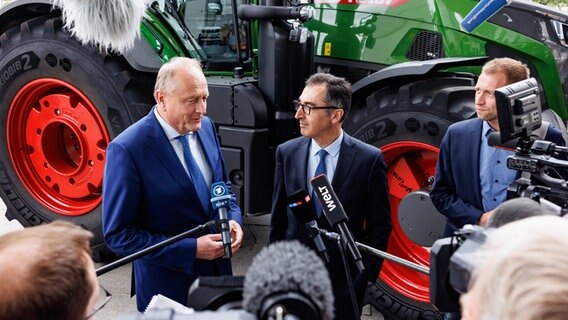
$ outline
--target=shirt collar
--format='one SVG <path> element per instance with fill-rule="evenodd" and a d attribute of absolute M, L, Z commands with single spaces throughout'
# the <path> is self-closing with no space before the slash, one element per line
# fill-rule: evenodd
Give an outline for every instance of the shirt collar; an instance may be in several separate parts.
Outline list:
<path fill-rule="evenodd" d="M 323 149 L 327 151 L 329 155 L 333 157 L 333 158 L 337 156 L 340 150 L 344 134 L 343 130 L 341 130 L 340 134 L 337 139 L 336 139 L 329 145 L 325 148 L 323 148 Z M 311 139 L 310 154 L 312 157 L 316 155 L 322 148 L 317 144 L 314 139 Z"/>
<path fill-rule="evenodd" d="M 176 139 L 180 134 L 164 120 L 158 112 L 156 106 L 154 109 L 154 113 L 159 123 L 167 137 L 170 141 L 172 141 Z M 193 132 L 189 132 L 189 134 L 193 134 Z"/>
<path fill-rule="evenodd" d="M 483 121 L 482 130 L 482 137 L 488 137 L 490 133 L 495 132 L 495 130 L 491 127 L 487 121 Z"/>

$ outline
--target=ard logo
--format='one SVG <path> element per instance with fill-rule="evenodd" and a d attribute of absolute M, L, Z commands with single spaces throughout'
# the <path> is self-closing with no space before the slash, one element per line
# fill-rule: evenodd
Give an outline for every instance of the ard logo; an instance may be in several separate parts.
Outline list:
<path fill-rule="evenodd" d="M 214 196 L 221 196 L 227 193 L 227 192 L 226 188 L 222 185 L 218 185 L 213 188 L 213 192 Z"/>

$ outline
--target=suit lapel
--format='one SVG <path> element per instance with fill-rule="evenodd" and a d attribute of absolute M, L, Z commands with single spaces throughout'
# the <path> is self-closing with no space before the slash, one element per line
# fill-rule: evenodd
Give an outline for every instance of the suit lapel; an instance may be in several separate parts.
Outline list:
<path fill-rule="evenodd" d="M 308 190 L 308 185 L 309 181 L 306 180 L 307 176 L 308 153 L 311 139 L 303 137 L 299 141 L 299 142 L 291 151 L 291 162 L 287 166 L 288 172 L 291 173 L 286 176 L 291 178 L 290 180 L 291 182 L 288 189 L 289 194 L 298 190 L 303 189 Z"/>
<path fill-rule="evenodd" d="M 480 158 L 481 137 L 482 125 L 482 121 L 474 121 L 474 124 L 470 130 L 467 138 L 468 140 L 468 145 L 472 147 L 463 149 L 467 150 L 471 150 L 471 154 L 467 154 L 467 151 L 463 153 L 469 163 L 470 163 L 469 168 L 471 168 L 470 176 L 473 177 L 473 185 L 475 192 L 476 199 L 481 206 L 482 204 L 480 178 L 479 172 L 480 164 L 479 158 Z"/>
<path fill-rule="evenodd" d="M 202 125 L 200 129 L 196 132 L 198 140 L 200 143 L 211 172 L 211 179 L 212 183 L 224 181 L 223 174 L 221 170 L 217 170 L 221 167 L 216 165 L 219 160 L 216 146 L 215 133 L 211 124 L 207 118 L 202 119 Z M 212 219 L 216 219 L 216 211 L 212 210 L 211 205 L 207 209 L 209 217 Z"/>
<path fill-rule="evenodd" d="M 341 186 L 340 182 L 348 180 L 347 177 L 354 160 L 357 151 L 352 137 L 344 133 L 343 141 L 342 141 L 338 160 L 336 169 L 334 175 L 333 181 L 331 183 L 333 188 L 338 192 Z"/>
<path fill-rule="evenodd" d="M 208 125 L 208 121 L 204 119 L 202 122 L 202 127 L 196 132 L 198 140 L 201 144 L 202 149 L 206 158 L 210 169 L 212 174 L 212 183 L 220 181 L 223 181 L 222 172 L 217 171 L 215 165 L 218 160 L 218 155 L 216 147 L 216 142 L 214 139 L 214 135 L 210 133 L 210 126 Z"/>
<path fill-rule="evenodd" d="M 196 208 L 203 208 L 192 183 L 184 168 L 157 120 L 152 109 L 152 110 L 146 119 L 147 135 L 147 146 L 155 155 L 170 174 L 172 179 L 184 190 L 194 204 Z"/>

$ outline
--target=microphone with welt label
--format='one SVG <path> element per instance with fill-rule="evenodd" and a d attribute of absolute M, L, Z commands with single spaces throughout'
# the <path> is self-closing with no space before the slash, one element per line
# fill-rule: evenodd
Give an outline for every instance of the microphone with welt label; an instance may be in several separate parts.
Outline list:
<path fill-rule="evenodd" d="M 325 245 L 321 237 L 319 229 L 317 225 L 313 203 L 309 195 L 305 189 L 301 189 L 288 196 L 288 205 L 295 217 L 300 223 L 304 224 L 311 239 L 313 240 L 317 250 L 325 263 L 329 263 L 329 255 Z"/>
<path fill-rule="evenodd" d="M 365 269 L 362 261 L 362 257 L 358 249 L 350 231 L 347 226 L 348 218 L 339 200 L 325 174 L 322 174 L 315 177 L 311 180 L 311 184 L 317 197 L 320 202 L 323 212 L 329 223 L 333 227 L 339 232 L 342 242 L 347 248 L 355 264 L 360 272 L 364 272 Z"/>
<path fill-rule="evenodd" d="M 219 216 L 219 222 L 221 230 L 222 241 L 224 249 L 224 254 L 223 258 L 231 258 L 232 256 L 231 242 L 229 221 L 228 220 L 227 210 L 230 206 L 231 197 L 228 191 L 227 185 L 223 182 L 216 182 L 211 185 L 211 200 L 212 206 L 214 210 L 218 210 Z"/>

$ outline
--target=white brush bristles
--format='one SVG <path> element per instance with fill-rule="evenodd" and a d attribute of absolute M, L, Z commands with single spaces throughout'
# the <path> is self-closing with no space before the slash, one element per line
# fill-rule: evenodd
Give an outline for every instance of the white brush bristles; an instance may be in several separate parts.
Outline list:
<path fill-rule="evenodd" d="M 134 42 L 140 34 L 140 26 L 141 20 L 145 13 L 147 0 L 54 0 L 53 5 L 62 9 L 64 27 L 70 31 L 81 43 L 94 45 L 102 52 L 114 51 L 118 53 L 123 53 L 129 50 L 133 46 Z"/>

